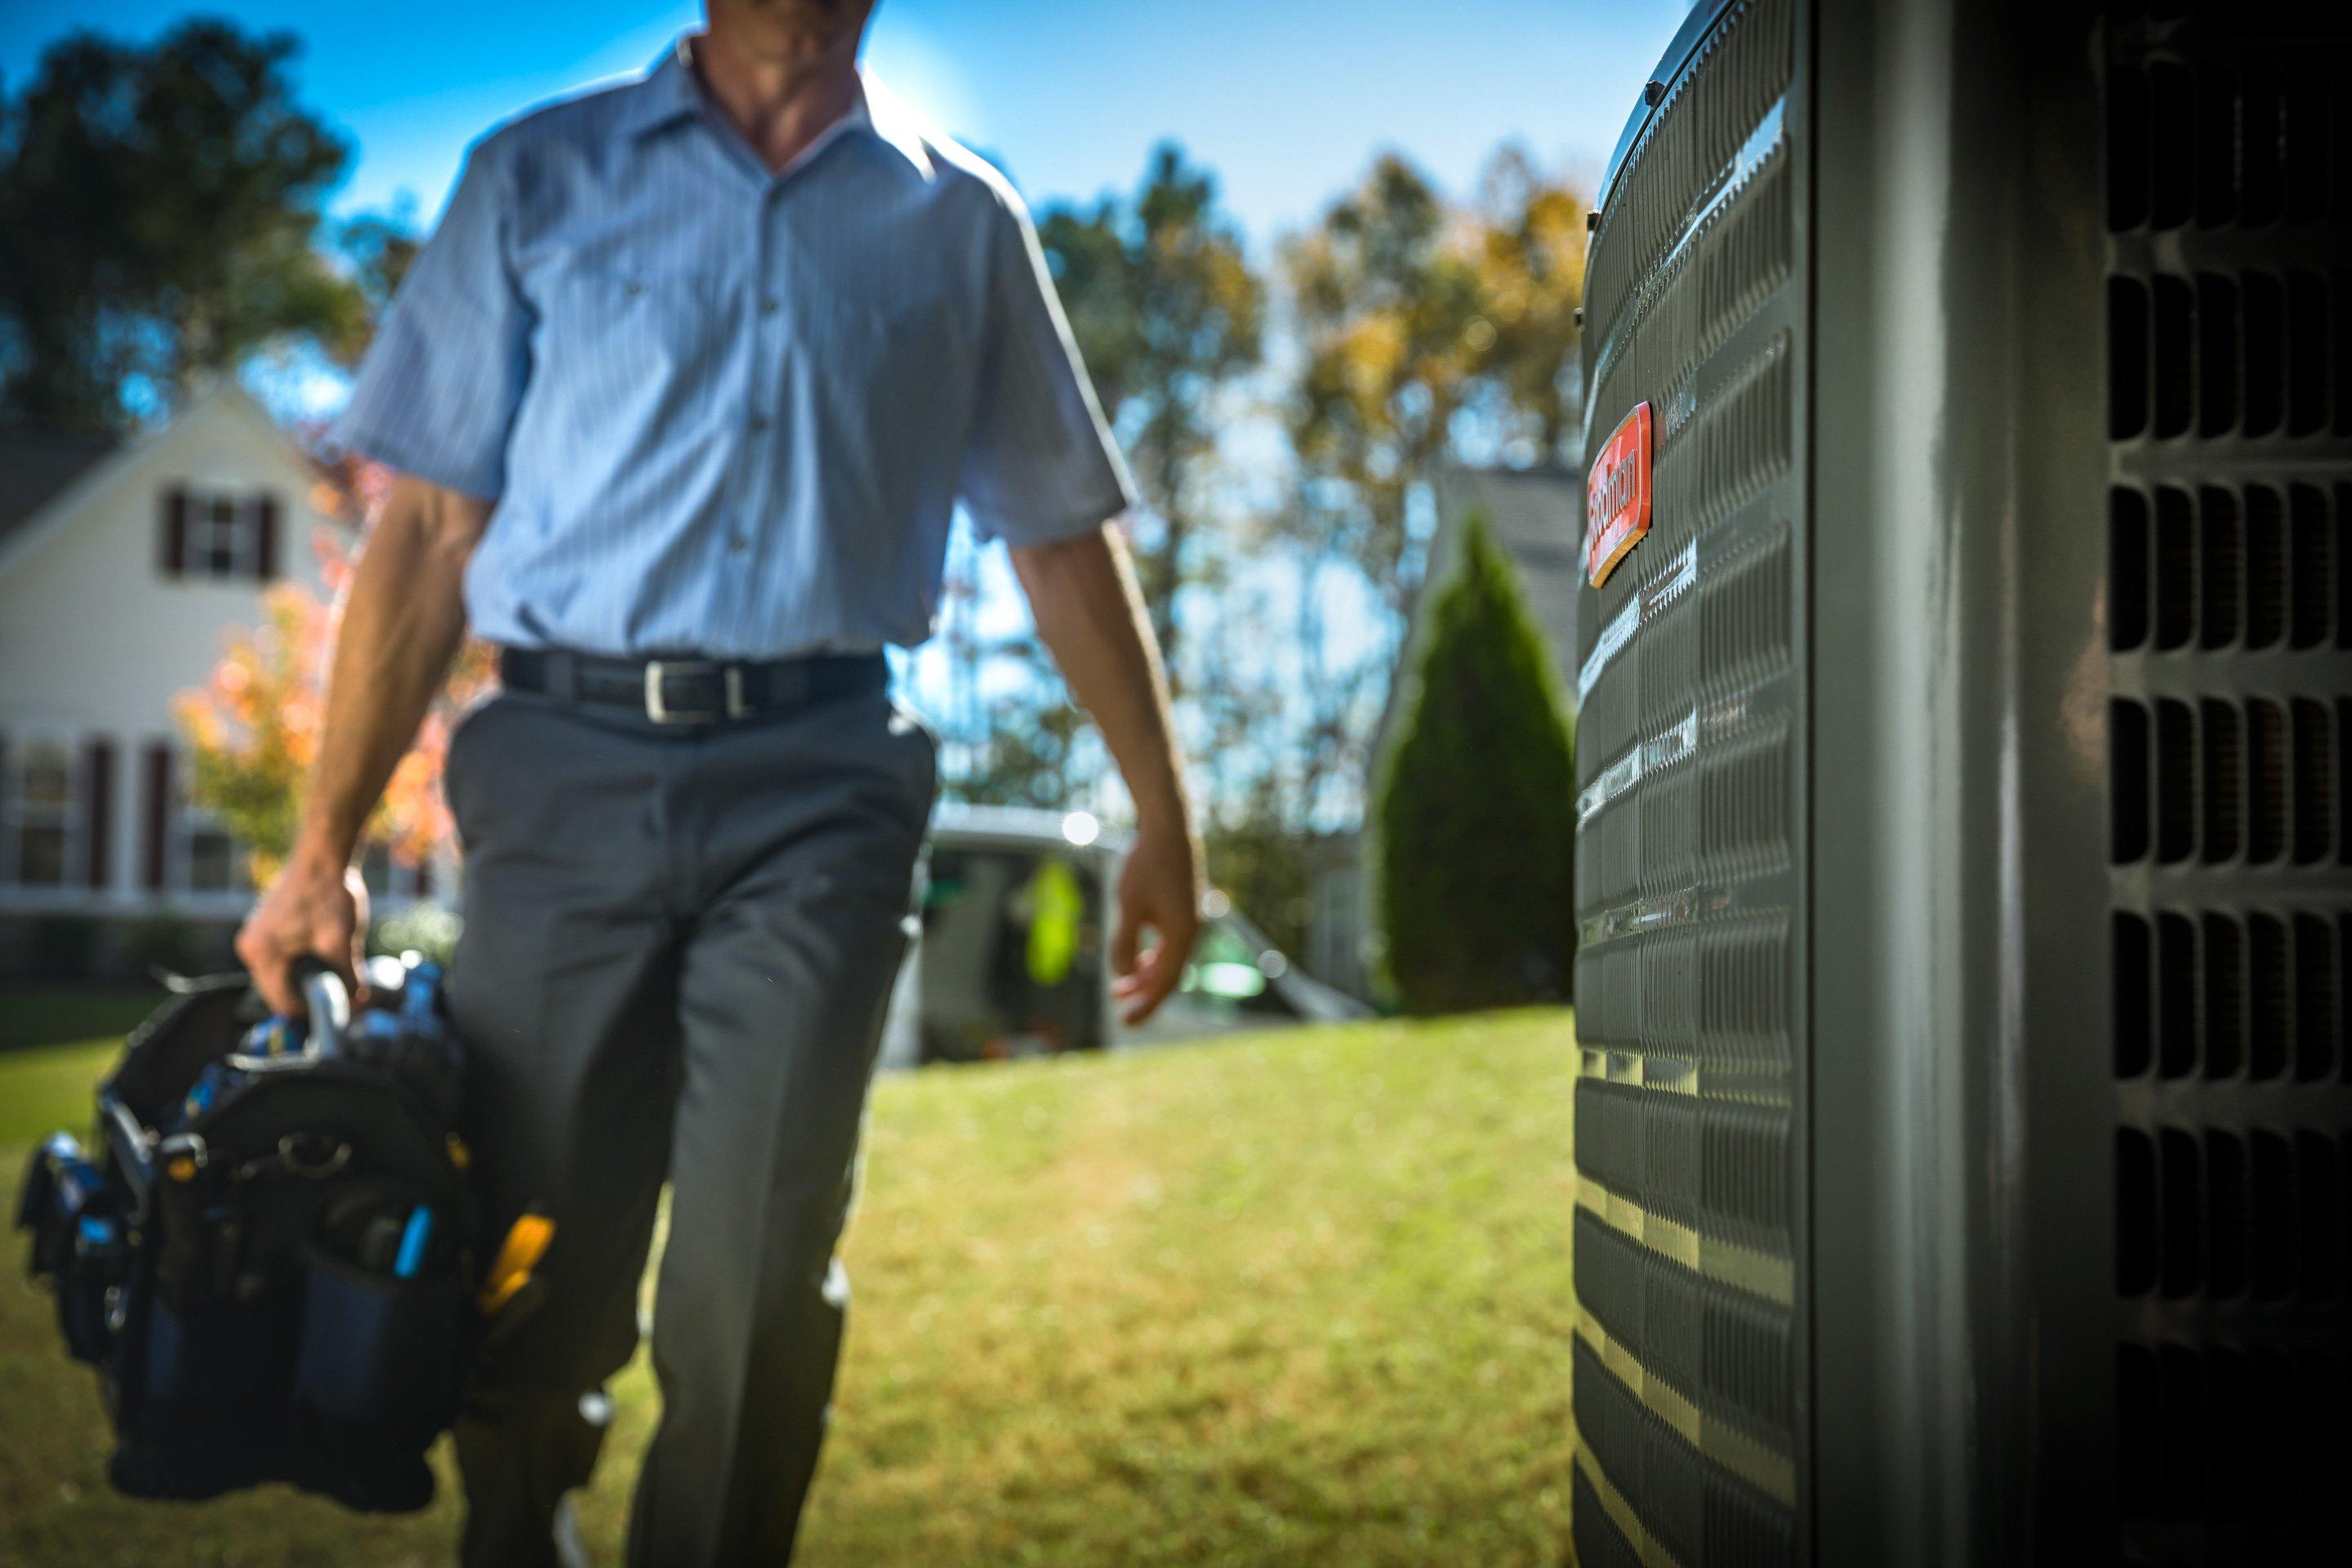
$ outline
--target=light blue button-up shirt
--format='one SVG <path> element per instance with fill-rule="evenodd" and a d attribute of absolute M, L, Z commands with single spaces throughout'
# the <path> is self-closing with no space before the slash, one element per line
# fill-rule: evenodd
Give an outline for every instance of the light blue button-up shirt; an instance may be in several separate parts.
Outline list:
<path fill-rule="evenodd" d="M 995 170 L 926 127 L 869 79 L 863 103 L 782 174 L 772 174 L 707 97 L 680 42 L 645 79 L 545 107 L 496 131 L 475 147 L 437 231 L 415 262 L 364 362 L 335 439 L 400 471 L 498 503 L 466 576 L 466 603 L 475 632 L 499 643 L 632 655 L 690 652 L 748 658 L 920 643 L 932 628 L 951 512 L 960 500 L 982 534 L 1030 544 L 1093 529 L 1128 506 L 1132 489 L 1080 365 L 1024 207 Z"/>

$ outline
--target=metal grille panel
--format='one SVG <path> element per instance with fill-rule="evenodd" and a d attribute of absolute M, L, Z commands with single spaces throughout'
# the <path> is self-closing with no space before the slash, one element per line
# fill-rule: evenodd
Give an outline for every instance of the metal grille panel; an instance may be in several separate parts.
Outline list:
<path fill-rule="evenodd" d="M 2123 1555 L 2127 1562 L 2344 1561 L 2352 1549 L 2341 1478 L 2352 1451 L 2345 1399 L 2347 1256 L 2352 1256 L 2352 1061 L 2345 1048 L 2345 983 L 2352 954 L 2347 730 L 2352 730 L 2347 527 L 2352 522 L 2352 32 L 2317 7 L 2249 19 L 2242 8 L 2207 5 L 2111 14 L 2104 32 L 2107 245 L 2109 779 L 2113 1017 L 2116 1457 Z"/>
<path fill-rule="evenodd" d="M 1802 1411 L 1798 1038 L 1802 701 L 1793 643 L 1801 537 L 1798 403 L 1803 360 L 1795 0 L 1749 0 L 1722 7 L 1664 90 L 1606 192 L 1588 266 L 1588 451 L 1637 403 L 1649 402 L 1656 423 L 1653 532 L 1580 610 L 1578 1026 L 1584 1059 L 1576 1108 L 1580 1193 L 1574 1247 L 1580 1300 L 1574 1395 L 1580 1440 L 1576 1536 L 1584 1562 L 1788 1563 L 1798 1558 Z"/>

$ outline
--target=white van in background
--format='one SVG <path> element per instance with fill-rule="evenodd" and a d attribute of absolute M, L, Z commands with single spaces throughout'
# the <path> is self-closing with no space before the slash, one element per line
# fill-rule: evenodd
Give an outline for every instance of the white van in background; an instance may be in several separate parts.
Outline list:
<path fill-rule="evenodd" d="M 1209 896 L 1205 926 L 1181 989 L 1139 1029 L 1118 1024 L 1111 1004 L 1108 948 L 1115 910 L 1115 873 L 1124 844 L 1087 814 L 945 805 L 933 816 L 918 938 L 899 975 L 885 1032 L 881 1065 L 886 1068 L 1170 1043 L 1239 1030 L 1368 1017 L 1370 1008 L 1301 973 L 1216 891 Z"/>

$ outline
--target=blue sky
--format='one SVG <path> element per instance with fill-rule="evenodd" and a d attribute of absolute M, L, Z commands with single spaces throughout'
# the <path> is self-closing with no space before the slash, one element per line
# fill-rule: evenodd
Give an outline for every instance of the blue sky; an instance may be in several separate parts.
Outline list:
<path fill-rule="evenodd" d="M 1208 0 L 1151 5 L 1118 0 L 884 0 L 870 39 L 869 64 L 944 129 L 1003 161 L 1034 204 L 1131 186 L 1153 142 L 1172 135 L 1223 177 L 1229 201 L 1257 246 L 1306 223 L 1383 147 L 1401 148 L 1454 190 L 1465 192 L 1490 149 L 1518 138 L 1549 164 L 1597 171 L 1685 7 L 1683 0 Z M 79 26 L 144 39 L 193 8 L 230 13 L 249 28 L 291 28 L 306 40 L 296 71 L 302 98 L 356 140 L 355 169 L 334 204 L 342 212 L 390 205 L 405 193 L 424 220 L 437 213 L 470 138 L 528 103 L 643 67 L 667 39 L 699 18 L 699 5 L 642 0 L 413 0 L 383 8 L 332 0 L 244 0 L 205 7 L 148 0 L 0 0 L 0 86 L 22 83 L 47 42 Z"/>

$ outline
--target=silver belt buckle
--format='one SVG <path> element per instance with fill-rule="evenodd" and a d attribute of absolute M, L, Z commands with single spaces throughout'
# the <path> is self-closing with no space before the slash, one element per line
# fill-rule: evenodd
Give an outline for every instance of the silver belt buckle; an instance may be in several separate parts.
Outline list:
<path fill-rule="evenodd" d="M 645 670 L 645 700 L 647 716 L 656 723 L 705 723 L 746 717 L 751 711 L 744 699 L 741 667 L 733 664 L 720 666 L 706 660 L 647 660 Z M 667 705 L 663 692 L 663 682 L 670 674 L 693 675 L 715 671 L 720 675 L 723 693 L 722 711 L 674 711 Z"/>

